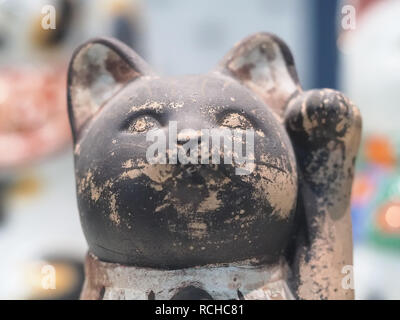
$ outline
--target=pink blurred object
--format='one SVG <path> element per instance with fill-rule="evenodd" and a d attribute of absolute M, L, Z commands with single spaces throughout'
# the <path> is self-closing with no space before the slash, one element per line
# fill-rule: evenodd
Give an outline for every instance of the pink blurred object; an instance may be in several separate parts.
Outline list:
<path fill-rule="evenodd" d="M 65 86 L 66 80 L 66 69 L 58 67 L 50 70 L 46 69 L 30 68 L 17 69 L 13 68 L 3 68 L 0 72 L 0 169 L 25 165 L 48 155 L 58 150 L 70 140 L 70 134 L 67 115 Z"/>

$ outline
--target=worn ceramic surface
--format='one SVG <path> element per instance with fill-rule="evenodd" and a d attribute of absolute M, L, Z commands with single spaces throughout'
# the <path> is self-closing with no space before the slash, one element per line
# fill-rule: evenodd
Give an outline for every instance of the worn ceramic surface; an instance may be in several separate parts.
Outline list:
<path fill-rule="evenodd" d="M 360 139 L 361 119 L 357 108 L 339 92 L 327 89 L 303 92 L 298 81 L 292 55 L 286 45 L 275 36 L 260 32 L 237 44 L 225 57 L 215 70 L 203 75 L 163 77 L 153 72 L 148 65 L 129 48 L 112 39 L 95 39 L 77 49 L 70 64 L 68 87 L 69 112 L 75 145 L 75 162 L 78 202 L 82 225 L 91 253 L 98 258 L 91 263 L 100 266 L 87 269 L 87 278 L 93 280 L 99 270 L 109 269 L 112 275 L 116 265 L 130 266 L 123 269 L 134 274 L 141 274 L 143 268 L 172 275 L 173 281 L 166 281 L 165 286 L 181 287 L 185 280 L 179 285 L 179 270 L 211 269 L 221 273 L 221 265 L 263 268 L 265 277 L 274 264 L 282 266 L 284 287 L 292 292 L 283 298 L 353 298 L 353 291 L 342 286 L 343 267 L 352 264 L 352 246 L 349 202 L 355 159 Z M 183 147 L 194 138 L 185 134 L 183 129 L 190 129 L 196 134 L 194 141 L 201 141 L 203 129 L 253 130 L 254 134 L 254 151 L 251 155 L 252 165 L 246 174 L 237 174 L 238 163 L 185 163 L 178 160 L 174 165 L 175 150 Z M 164 163 L 150 163 L 146 154 L 152 144 L 146 137 L 155 128 L 164 133 L 169 142 Z M 143 276 L 140 293 L 133 295 L 128 289 L 126 297 L 146 297 L 149 291 L 160 293 L 160 288 L 151 289 Z M 87 292 L 117 286 L 118 276 L 113 280 L 91 289 L 89 279 L 85 288 Z M 208 292 L 210 284 L 195 282 L 197 270 L 189 282 L 198 284 L 212 299 L 222 295 Z M 172 131 L 177 131 L 175 146 L 170 139 Z M 231 156 L 221 152 L 220 156 L 223 161 Z M 112 291 L 108 290 L 106 297 L 113 297 Z M 105 294 L 85 295 L 97 298 Z"/>

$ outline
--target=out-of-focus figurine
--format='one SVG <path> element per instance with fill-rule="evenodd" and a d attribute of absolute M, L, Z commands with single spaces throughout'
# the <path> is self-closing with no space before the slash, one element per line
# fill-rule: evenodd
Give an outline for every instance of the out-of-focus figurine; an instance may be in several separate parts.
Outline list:
<path fill-rule="evenodd" d="M 212 72 L 201 75 L 162 77 L 153 71 L 135 52 L 116 40 L 101 38 L 87 42 L 76 50 L 70 63 L 68 85 L 69 113 L 74 143 L 77 194 L 81 223 L 90 248 L 86 262 L 86 281 L 81 297 L 85 299 L 353 299 L 353 288 L 345 279 L 352 266 L 352 237 L 349 204 L 356 156 L 361 135 L 361 119 L 358 109 L 339 92 L 329 89 L 303 91 L 299 83 L 292 55 L 285 43 L 276 36 L 266 33 L 258 33 L 238 43 Z"/>

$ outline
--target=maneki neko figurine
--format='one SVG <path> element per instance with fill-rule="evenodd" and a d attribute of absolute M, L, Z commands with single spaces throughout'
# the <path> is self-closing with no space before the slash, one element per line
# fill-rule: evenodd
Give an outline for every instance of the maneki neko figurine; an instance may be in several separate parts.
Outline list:
<path fill-rule="evenodd" d="M 91 40 L 76 50 L 69 67 L 68 92 L 69 117 L 73 135 L 77 194 L 81 222 L 89 247 L 86 263 L 86 281 L 81 295 L 82 299 L 352 299 L 355 292 L 344 281 L 352 262 L 352 236 L 349 206 L 355 160 L 360 140 L 361 118 L 357 107 L 339 92 L 329 89 L 303 91 L 299 83 L 292 55 L 286 43 L 270 33 L 257 33 L 236 44 L 215 69 L 205 74 L 168 77 L 158 75 L 132 50 L 116 40 L 105 38 Z"/>

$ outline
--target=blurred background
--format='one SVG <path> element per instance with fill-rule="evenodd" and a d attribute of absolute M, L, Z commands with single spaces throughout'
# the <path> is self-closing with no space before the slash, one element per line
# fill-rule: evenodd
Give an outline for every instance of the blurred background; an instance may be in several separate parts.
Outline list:
<path fill-rule="evenodd" d="M 236 0 L 115 0 L 0 0 L 0 295 L 0 299 L 77 299 L 83 280 L 83 261 L 87 248 L 80 226 L 76 201 L 71 140 L 66 109 L 66 68 L 73 49 L 88 38 L 107 35 L 119 38 L 137 51 L 157 70 L 165 74 L 201 73 L 210 70 L 237 41 L 254 32 L 263 31 L 273 32 L 286 41 L 292 50 L 302 84 L 305 89 L 327 87 L 338 89 L 346 93 L 361 109 L 364 126 L 362 146 L 359 155 L 352 197 L 352 210 L 354 238 L 354 267 L 356 299 L 400 299 L 400 130 L 397 120 L 400 114 L 400 0 L 302 0 L 254 0 L 250 1 Z M 57 275 L 55 290 L 47 290 L 42 279 L 52 272 L 45 265 L 52 265 Z M 51 21 L 46 18 L 51 13 L 46 5 L 56 8 L 56 29 L 51 29 Z"/>

